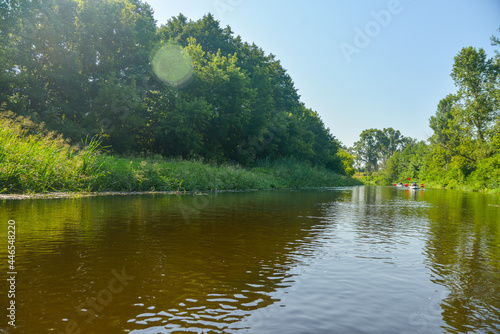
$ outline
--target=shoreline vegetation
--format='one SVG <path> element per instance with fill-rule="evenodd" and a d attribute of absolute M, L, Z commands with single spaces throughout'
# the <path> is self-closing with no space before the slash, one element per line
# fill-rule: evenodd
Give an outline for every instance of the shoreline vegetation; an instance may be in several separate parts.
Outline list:
<path fill-rule="evenodd" d="M 466 181 L 461 183 L 455 182 L 451 183 L 447 183 L 447 180 L 445 179 L 441 182 L 433 180 L 419 179 L 412 179 L 411 182 L 415 181 L 418 184 L 424 184 L 424 189 L 444 189 L 457 190 L 471 192 L 476 192 L 490 194 L 500 194 L 500 187 L 496 188 L 489 188 L 481 184 Z M 395 181 L 392 183 L 388 183 L 385 174 L 378 172 L 380 173 L 374 173 L 371 175 L 363 175 L 367 173 L 356 173 L 354 177 L 367 186 L 394 186 L 393 184 L 404 181 L 408 183 L 404 178 L 400 180 Z"/>
<path fill-rule="evenodd" d="M 429 126 L 434 133 L 425 141 L 418 141 L 412 138 L 403 136 L 400 131 L 392 128 L 376 129 L 366 129 L 360 135 L 360 139 L 354 143 L 353 148 L 347 150 L 354 158 L 358 178 L 366 184 L 381 185 L 388 185 L 408 180 L 424 183 L 426 187 L 451 189 L 489 193 L 500 193 L 500 52 L 495 49 L 495 55 L 489 58 L 483 48 L 477 49 L 470 46 L 462 48 L 455 58 L 450 75 L 457 89 L 455 93 L 449 94 L 439 101 L 435 115 L 429 118 Z M 500 37 L 491 36 L 491 46 L 500 46 Z"/>
<path fill-rule="evenodd" d="M 167 193 L 225 191 L 233 190 L 270 189 L 360 185 L 361 182 L 349 176 L 341 175 L 325 168 L 291 158 L 285 158 L 273 161 L 264 159 L 259 161 L 252 167 L 244 167 L 238 164 L 225 163 L 221 164 L 205 161 L 201 158 L 188 160 L 165 158 L 159 155 L 119 157 L 107 153 L 98 140 L 94 139 L 83 142 L 80 148 L 68 144 L 61 136 L 51 132 L 29 131 L 33 124 L 25 119 L 21 122 L 16 122 L 6 119 L 0 119 L 0 198 L 37 198 L 76 197 L 130 193 Z M 29 134 L 35 132 L 40 134 Z"/>
<path fill-rule="evenodd" d="M 98 1 L 90 0 L 69 0 L 63 3 L 8 1 L 0 27 L 0 43 L 6 47 L 0 49 L 0 193 L 36 194 L 54 192 L 208 191 L 343 186 L 361 184 L 389 185 L 410 178 L 431 187 L 500 193 L 500 52 L 489 58 L 483 48 L 465 47 L 457 54 L 450 75 L 458 90 L 439 101 L 435 115 L 428 120 L 433 132 L 426 142 L 403 136 L 400 131 L 392 128 L 364 130 L 351 148 L 345 147 L 324 124 L 319 113 L 303 104 L 291 77 L 276 56 L 251 43 L 245 42 L 228 27 L 222 27 L 211 13 L 194 22 L 181 14 L 157 27 L 152 9 L 146 2 L 131 0 Z M 492 46 L 500 46 L 500 37 L 491 36 Z M 351 176 L 356 172 L 365 172 L 368 176 L 357 178 Z"/>
<path fill-rule="evenodd" d="M 52 192 L 100 193 L 107 192 L 162 192 L 209 191 L 340 186 L 362 184 L 350 176 L 354 173 L 353 158 L 322 121 L 319 113 L 305 106 L 292 79 L 278 59 L 253 43 L 245 42 L 228 27 L 222 27 L 211 13 L 194 22 L 181 14 L 158 27 L 151 8 L 146 2 L 130 0 L 103 1 L 85 0 L 70 0 L 61 4 L 50 1 L 41 5 L 29 2 L 8 2 L 4 31 L 6 47 L 0 53 L 0 193 L 41 194 Z"/>

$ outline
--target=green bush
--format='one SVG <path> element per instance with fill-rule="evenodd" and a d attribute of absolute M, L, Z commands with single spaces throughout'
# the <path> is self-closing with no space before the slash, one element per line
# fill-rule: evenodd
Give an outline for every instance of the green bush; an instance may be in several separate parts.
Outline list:
<path fill-rule="evenodd" d="M 474 190 L 489 189 L 500 189 L 500 154 L 497 154 L 489 158 L 479 161 L 477 167 L 475 171 L 471 173 L 467 181 Z"/>

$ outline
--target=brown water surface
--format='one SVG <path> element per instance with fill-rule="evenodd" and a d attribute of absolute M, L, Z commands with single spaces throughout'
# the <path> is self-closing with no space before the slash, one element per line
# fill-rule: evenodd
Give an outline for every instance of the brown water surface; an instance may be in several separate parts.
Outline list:
<path fill-rule="evenodd" d="M 2 280 L 0 333 L 3 328 L 9 333 L 130 333 L 134 334 L 187 333 L 500 333 L 500 196 L 433 189 L 415 192 L 387 187 L 357 187 L 351 188 L 287 191 L 263 191 L 198 195 L 141 195 L 67 199 L 4 200 L 0 202 L 0 277 L 8 276 L 7 232 L 9 219 L 16 221 L 16 294 L 16 329 L 7 324 L 8 290 L 6 279 Z"/>

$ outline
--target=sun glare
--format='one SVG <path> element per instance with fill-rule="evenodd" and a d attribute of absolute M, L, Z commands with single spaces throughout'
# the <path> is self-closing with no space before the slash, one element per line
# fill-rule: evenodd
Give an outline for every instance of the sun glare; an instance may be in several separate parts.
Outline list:
<path fill-rule="evenodd" d="M 183 49 L 180 45 L 173 42 L 162 42 L 154 50 L 152 54 L 152 68 L 157 77 L 161 80 L 175 87 L 180 88 L 184 87 L 190 83 L 193 75 L 192 62 L 190 57 L 186 50 Z"/>

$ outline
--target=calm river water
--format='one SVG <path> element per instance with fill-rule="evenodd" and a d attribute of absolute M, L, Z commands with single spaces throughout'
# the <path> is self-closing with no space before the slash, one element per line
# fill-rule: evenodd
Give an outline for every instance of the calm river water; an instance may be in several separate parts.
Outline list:
<path fill-rule="evenodd" d="M 0 277 L 8 276 L 7 238 L 8 220 L 16 221 L 15 298 L 8 298 L 9 285 L 4 277 L 1 284 L 1 328 L 10 333 L 97 333 L 101 334 L 218 333 L 500 333 L 500 196 L 432 189 L 414 192 L 387 187 L 356 187 L 350 188 L 286 191 L 263 191 L 198 195 L 135 195 L 72 199 L 0 200 Z M 11 300 L 16 302 L 16 329 L 8 325 L 8 307 Z"/>

